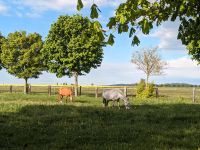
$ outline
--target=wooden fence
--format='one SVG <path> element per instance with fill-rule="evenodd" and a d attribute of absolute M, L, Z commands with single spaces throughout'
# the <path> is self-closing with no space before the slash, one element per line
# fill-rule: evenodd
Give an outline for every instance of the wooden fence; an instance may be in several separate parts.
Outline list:
<path fill-rule="evenodd" d="M 134 87 L 120 86 L 78 86 L 78 95 L 92 95 L 96 97 L 96 98 L 100 96 L 102 93 L 104 89 L 111 89 L 115 88 L 123 90 L 125 95 L 133 95 L 135 89 Z M 63 87 L 67 87 L 74 88 L 73 86 L 61 85 L 29 85 L 28 87 L 28 91 L 29 95 L 31 93 L 36 94 L 34 93 L 41 94 L 45 94 L 45 93 L 49 95 L 54 95 L 58 93 L 59 88 Z M 8 92 L 11 93 L 22 93 L 24 90 L 24 86 L 22 85 L 0 85 L 0 93 Z"/>
<path fill-rule="evenodd" d="M 195 103 L 195 100 L 200 99 L 200 88 L 186 87 L 160 87 L 155 89 L 155 93 L 158 97 L 158 95 L 161 97 L 165 96 L 166 97 L 173 97 L 187 98 L 192 99 Z M 135 96 L 136 92 L 136 87 L 132 86 L 86 86 L 80 85 L 82 86 L 78 86 L 78 95 L 85 95 L 95 97 L 100 97 L 102 94 L 103 90 L 107 89 L 111 89 L 115 88 L 120 89 L 124 92 L 125 95 L 130 96 Z M 59 88 L 64 87 L 74 87 L 70 85 L 29 85 L 28 91 L 32 94 L 44 94 L 53 95 L 57 94 Z M 15 93 L 23 93 L 24 87 L 23 85 L 0 85 L 0 93 L 6 93 L 4 92 Z"/>

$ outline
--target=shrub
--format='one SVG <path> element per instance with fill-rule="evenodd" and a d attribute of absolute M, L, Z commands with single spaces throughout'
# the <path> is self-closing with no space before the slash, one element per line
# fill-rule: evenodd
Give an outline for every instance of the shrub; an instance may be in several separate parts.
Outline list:
<path fill-rule="evenodd" d="M 148 84 L 148 85 L 142 93 L 142 98 L 147 98 L 154 97 L 155 96 L 154 91 L 155 85 L 152 83 Z"/>
<path fill-rule="evenodd" d="M 139 98 L 148 98 L 156 96 L 155 95 L 154 90 L 155 86 L 154 83 L 149 83 L 146 88 L 145 84 L 145 80 L 143 79 L 141 79 L 140 83 L 137 85 L 136 90 L 136 97 Z"/>
<path fill-rule="evenodd" d="M 138 85 L 137 83 L 136 90 L 136 96 L 137 98 L 140 94 L 141 96 L 141 94 L 145 89 L 145 80 L 143 79 L 141 79 L 139 83 Z"/>

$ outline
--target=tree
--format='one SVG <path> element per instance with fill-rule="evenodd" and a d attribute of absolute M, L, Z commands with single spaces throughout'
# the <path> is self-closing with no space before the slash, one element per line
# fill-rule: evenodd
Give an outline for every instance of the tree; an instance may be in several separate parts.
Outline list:
<path fill-rule="evenodd" d="M 198 62 L 200 65 L 200 40 L 196 43 L 193 42 L 195 41 L 190 42 L 187 47 L 188 50 L 190 55 L 192 55 L 192 58 Z"/>
<path fill-rule="evenodd" d="M 157 53 L 157 48 L 152 48 L 154 49 L 150 49 L 139 51 L 135 51 L 137 52 L 133 53 L 132 60 L 131 60 L 133 64 L 135 64 L 139 70 L 143 71 L 146 75 L 146 88 L 149 82 L 149 77 L 152 75 L 159 75 L 163 74 L 163 70 L 166 65 L 167 65 L 166 62 L 162 61 L 160 57 Z"/>
<path fill-rule="evenodd" d="M 20 31 L 22 32 L 18 32 L 10 33 L 4 41 L 2 45 L 2 51 L 1 58 L 3 66 L 7 69 L 8 73 L 9 73 L 19 78 L 23 78 L 25 80 L 24 93 L 27 94 L 28 92 L 28 79 L 31 78 L 38 78 L 38 77 L 44 69 L 43 63 L 43 59 L 41 54 L 41 50 L 43 45 L 42 38 L 39 34 L 35 33 L 29 34 L 27 35 L 25 31 Z"/>
<path fill-rule="evenodd" d="M 91 22 L 87 17 L 83 17 L 79 15 L 69 16 L 60 16 L 57 21 L 51 25 L 51 28 L 44 44 L 43 53 L 46 61 L 45 62 L 49 71 L 53 73 L 56 73 L 57 77 L 67 76 L 71 77 L 75 77 L 75 96 L 77 96 L 78 76 L 80 75 L 84 75 L 85 73 L 89 73 L 92 68 L 96 68 L 101 65 L 102 60 L 103 56 L 103 51 L 102 47 L 105 46 L 103 39 L 98 36 L 99 31 L 94 26 L 95 22 Z"/>
<path fill-rule="evenodd" d="M 2 52 L 1 47 L 4 39 L 5 39 L 1 33 L 0 31 L 0 56 Z M 0 71 L 2 69 L 2 65 L 1 58 L 0 59 Z"/>
<path fill-rule="evenodd" d="M 177 38 L 181 40 L 183 44 L 188 45 L 189 53 L 193 59 L 198 61 L 200 64 L 200 45 L 199 47 L 200 39 L 200 24 L 200 0 L 178 0 L 174 1 L 170 0 L 156 0 L 152 1 L 148 0 L 128 0 L 125 2 L 120 4 L 116 11 L 115 16 L 110 18 L 110 22 L 106 25 L 111 29 L 114 28 L 118 30 L 118 33 L 129 32 L 129 37 L 133 37 L 133 45 L 137 44 L 137 46 L 140 42 L 135 31 L 140 30 L 145 34 L 148 34 L 153 27 L 153 25 L 159 26 L 163 22 L 168 20 L 175 21 L 176 19 L 180 20 L 179 32 L 178 33 Z M 91 16 L 94 18 L 98 18 L 98 14 L 99 10 L 97 5 L 93 4 L 91 7 Z M 77 7 L 79 11 L 83 6 L 82 1 L 78 0 Z M 114 43 L 114 36 L 110 35 L 110 41 L 107 43 Z"/>

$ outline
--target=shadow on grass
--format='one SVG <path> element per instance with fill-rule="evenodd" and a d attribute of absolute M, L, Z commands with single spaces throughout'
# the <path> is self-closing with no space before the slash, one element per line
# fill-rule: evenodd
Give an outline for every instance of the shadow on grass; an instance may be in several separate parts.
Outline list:
<path fill-rule="evenodd" d="M 95 107 L 79 107 L 63 105 L 32 105 L 23 107 L 18 113 L 0 113 L 0 145 L 1 149 L 51 149 L 163 149 L 198 149 L 200 146 L 200 105 L 192 105 L 178 104 L 176 105 L 146 105 L 136 106 L 130 110 L 119 109 L 107 109 Z"/>

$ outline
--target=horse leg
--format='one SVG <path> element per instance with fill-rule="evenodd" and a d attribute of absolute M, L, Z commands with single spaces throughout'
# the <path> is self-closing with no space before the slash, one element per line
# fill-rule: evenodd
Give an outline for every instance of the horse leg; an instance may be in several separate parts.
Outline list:
<path fill-rule="evenodd" d="M 114 108 L 115 104 L 115 100 L 113 100 L 113 105 L 112 105 Z"/>
<path fill-rule="evenodd" d="M 108 107 L 109 100 L 106 100 L 106 106 Z"/>
<path fill-rule="evenodd" d="M 59 102 L 60 100 L 60 94 L 58 94 L 56 101 Z"/>
<path fill-rule="evenodd" d="M 118 103 L 118 107 L 120 110 L 120 100 L 118 98 L 117 103 Z"/>
<path fill-rule="evenodd" d="M 60 95 L 60 101 L 62 104 L 63 95 Z"/>
<path fill-rule="evenodd" d="M 58 94 L 57 101 L 57 102 L 61 102 L 62 96 L 63 95 Z"/>
<path fill-rule="evenodd" d="M 74 96 L 70 95 L 70 101 L 73 102 L 73 97 Z"/>
<path fill-rule="evenodd" d="M 104 97 L 103 99 L 103 106 L 106 107 L 106 102 L 107 104 L 106 100 L 107 101 Z"/>
<path fill-rule="evenodd" d="M 66 96 L 66 104 L 68 101 L 68 96 Z"/>

